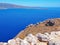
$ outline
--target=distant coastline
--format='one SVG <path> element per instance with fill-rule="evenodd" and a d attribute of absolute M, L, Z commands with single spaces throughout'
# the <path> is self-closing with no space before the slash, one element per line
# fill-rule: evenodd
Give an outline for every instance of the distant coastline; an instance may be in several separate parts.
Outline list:
<path fill-rule="evenodd" d="M 4 3 L 0 3 L 0 9 L 14 9 L 16 8 L 20 9 L 18 8 L 30 9 L 47 9 L 45 8 L 39 7 L 35 7 L 25 6 L 12 4 Z"/>

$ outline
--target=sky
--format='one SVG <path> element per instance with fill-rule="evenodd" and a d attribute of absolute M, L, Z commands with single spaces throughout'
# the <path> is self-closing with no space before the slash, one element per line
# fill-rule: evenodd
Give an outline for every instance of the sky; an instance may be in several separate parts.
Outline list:
<path fill-rule="evenodd" d="M 7 3 L 19 5 L 27 6 L 40 7 L 60 7 L 60 0 L 0 0 L 0 3 Z"/>

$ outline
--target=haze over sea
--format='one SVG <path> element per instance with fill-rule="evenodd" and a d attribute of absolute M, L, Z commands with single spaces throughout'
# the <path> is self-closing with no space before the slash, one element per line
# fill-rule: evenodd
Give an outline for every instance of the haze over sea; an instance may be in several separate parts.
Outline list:
<path fill-rule="evenodd" d="M 14 37 L 22 30 L 26 28 L 26 26 L 28 26 L 30 24 L 36 24 L 38 22 L 44 21 L 44 20 L 52 18 L 60 18 L 60 8 L 56 7 L 55 8 L 53 7 L 54 8 L 49 7 L 51 8 L 47 7 L 48 8 L 44 7 L 47 9 L 21 9 L 23 8 L 19 9 L 0 9 L 0 41 L 4 41 L 2 42 L 8 41 L 8 40 L 13 38 Z"/>

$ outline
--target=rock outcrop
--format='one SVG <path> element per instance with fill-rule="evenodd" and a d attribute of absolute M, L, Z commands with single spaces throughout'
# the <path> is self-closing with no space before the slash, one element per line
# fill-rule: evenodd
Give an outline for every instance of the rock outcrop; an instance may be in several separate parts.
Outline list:
<path fill-rule="evenodd" d="M 14 39 L 7 40 L 9 41 L 7 42 L 0 42 L 0 45 L 60 45 L 60 31 L 52 31 L 54 32 L 47 33 L 47 32 L 43 34 L 41 33 L 37 33 L 36 35 L 30 34 L 29 34 L 23 39 L 18 38 Z"/>
<path fill-rule="evenodd" d="M 17 38 L 18 37 L 22 39 L 28 35 L 26 34 L 30 34 L 30 33 L 34 35 L 38 33 L 40 33 L 44 34 L 45 32 L 49 33 L 53 31 L 60 31 L 60 18 L 57 18 L 53 19 L 49 19 L 45 21 L 35 24 L 31 24 L 29 25 L 22 31 L 14 38 Z"/>

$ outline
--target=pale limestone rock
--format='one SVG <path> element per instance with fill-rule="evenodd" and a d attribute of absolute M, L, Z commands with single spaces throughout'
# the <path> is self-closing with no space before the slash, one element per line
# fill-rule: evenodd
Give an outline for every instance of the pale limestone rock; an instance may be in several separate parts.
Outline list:
<path fill-rule="evenodd" d="M 35 45 L 47 45 L 47 42 L 40 42 Z"/>
<path fill-rule="evenodd" d="M 32 43 L 37 43 L 38 39 L 38 38 L 31 34 L 27 34 L 29 35 L 25 37 L 24 40 L 25 40 Z"/>
<path fill-rule="evenodd" d="M 43 33 L 48 36 L 51 34 L 47 33 Z"/>
<path fill-rule="evenodd" d="M 60 41 L 56 41 L 55 44 L 56 45 L 60 45 Z"/>
<path fill-rule="evenodd" d="M 30 45 L 26 40 L 22 40 L 20 45 Z"/>
<path fill-rule="evenodd" d="M 8 45 L 17 45 L 16 40 L 14 39 L 12 39 L 8 41 Z"/>
<path fill-rule="evenodd" d="M 35 36 L 31 34 L 29 34 L 23 39 L 18 38 L 9 40 L 7 43 L 3 42 L 0 42 L 0 45 L 48 45 L 47 41 L 48 43 L 49 41 L 49 45 L 60 45 L 60 31 L 56 32 L 51 32 L 50 34 L 48 33 L 41 34 L 41 33 L 36 34 Z M 37 38 L 40 37 L 40 38 L 42 41 L 42 42 Z M 44 43 L 44 41 L 45 41 L 45 42 Z"/>
<path fill-rule="evenodd" d="M 48 45 L 54 45 L 56 43 L 53 41 L 49 41 Z"/>
<path fill-rule="evenodd" d="M 22 40 L 23 39 L 18 38 L 14 39 L 16 40 L 17 45 L 20 45 Z"/>
<path fill-rule="evenodd" d="M 60 36 L 60 31 L 57 31 L 56 34 Z"/>
<path fill-rule="evenodd" d="M 48 36 L 44 34 L 39 33 L 35 35 L 38 37 L 36 38 L 40 38 L 45 41 L 48 41 Z"/>
<path fill-rule="evenodd" d="M 60 44 L 60 38 L 55 38 L 49 41 L 49 45 L 55 45 L 53 44 L 58 45 Z"/>
<path fill-rule="evenodd" d="M 30 25 L 27 26 L 29 27 L 34 26 L 32 25 L 34 24 L 30 24 Z"/>
<path fill-rule="evenodd" d="M 3 42 L 0 42 L 0 45 L 3 45 Z"/>
<path fill-rule="evenodd" d="M 8 43 L 3 43 L 3 45 L 8 45 Z"/>

